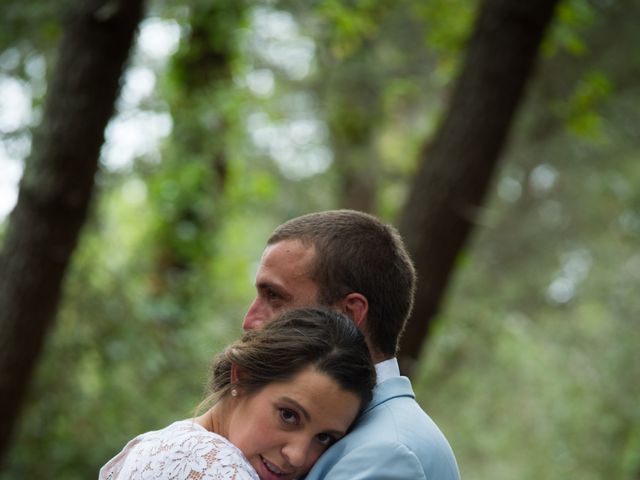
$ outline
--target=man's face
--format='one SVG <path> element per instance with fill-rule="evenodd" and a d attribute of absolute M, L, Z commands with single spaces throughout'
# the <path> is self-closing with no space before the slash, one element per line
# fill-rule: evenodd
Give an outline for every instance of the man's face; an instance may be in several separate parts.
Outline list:
<path fill-rule="evenodd" d="M 318 306 L 318 287 L 310 277 L 311 269 L 315 255 L 315 248 L 311 246 L 306 246 L 298 240 L 283 240 L 267 247 L 264 251 L 256 277 L 256 297 L 244 317 L 243 326 L 245 330 L 260 328 L 278 316 L 281 312 L 294 308 Z"/>

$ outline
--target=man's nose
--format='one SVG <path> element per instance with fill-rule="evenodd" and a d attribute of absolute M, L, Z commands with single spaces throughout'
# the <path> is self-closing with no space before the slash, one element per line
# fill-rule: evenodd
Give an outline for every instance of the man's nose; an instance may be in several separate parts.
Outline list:
<path fill-rule="evenodd" d="M 256 298 L 251 305 L 248 310 L 244 317 L 243 322 L 243 328 L 246 332 L 246 330 L 250 330 L 262 328 L 264 324 L 265 320 L 264 308 L 260 299 Z"/>

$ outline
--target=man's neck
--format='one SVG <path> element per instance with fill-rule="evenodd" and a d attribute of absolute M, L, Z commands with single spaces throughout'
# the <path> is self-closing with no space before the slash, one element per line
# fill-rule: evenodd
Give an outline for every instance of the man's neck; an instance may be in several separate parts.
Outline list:
<path fill-rule="evenodd" d="M 371 358 L 374 364 L 376 364 L 380 363 L 395 357 L 391 356 L 382 354 L 371 346 L 371 342 L 368 341 L 366 342 L 370 352 Z"/>

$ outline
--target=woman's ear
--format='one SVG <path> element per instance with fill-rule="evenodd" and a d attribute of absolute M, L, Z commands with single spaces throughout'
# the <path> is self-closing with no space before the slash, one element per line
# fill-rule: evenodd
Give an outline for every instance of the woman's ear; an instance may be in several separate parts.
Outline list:
<path fill-rule="evenodd" d="M 352 292 L 345 296 L 342 300 L 338 302 L 337 307 L 345 314 L 350 317 L 359 329 L 363 331 L 366 322 L 368 310 L 368 300 L 364 295 L 356 292 Z"/>
<path fill-rule="evenodd" d="M 241 373 L 240 369 L 236 364 L 232 363 L 231 365 L 230 380 L 231 384 L 234 385 L 238 384 L 239 381 L 241 377 Z"/>

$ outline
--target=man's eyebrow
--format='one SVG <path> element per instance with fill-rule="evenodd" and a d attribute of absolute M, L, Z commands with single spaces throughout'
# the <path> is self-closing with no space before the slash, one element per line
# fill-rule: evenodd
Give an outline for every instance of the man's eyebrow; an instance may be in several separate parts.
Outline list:
<path fill-rule="evenodd" d="M 260 281 L 256 283 L 256 287 L 260 290 L 269 289 L 274 291 L 280 295 L 284 298 L 288 298 L 290 296 L 283 287 L 277 284 L 267 281 Z"/>

